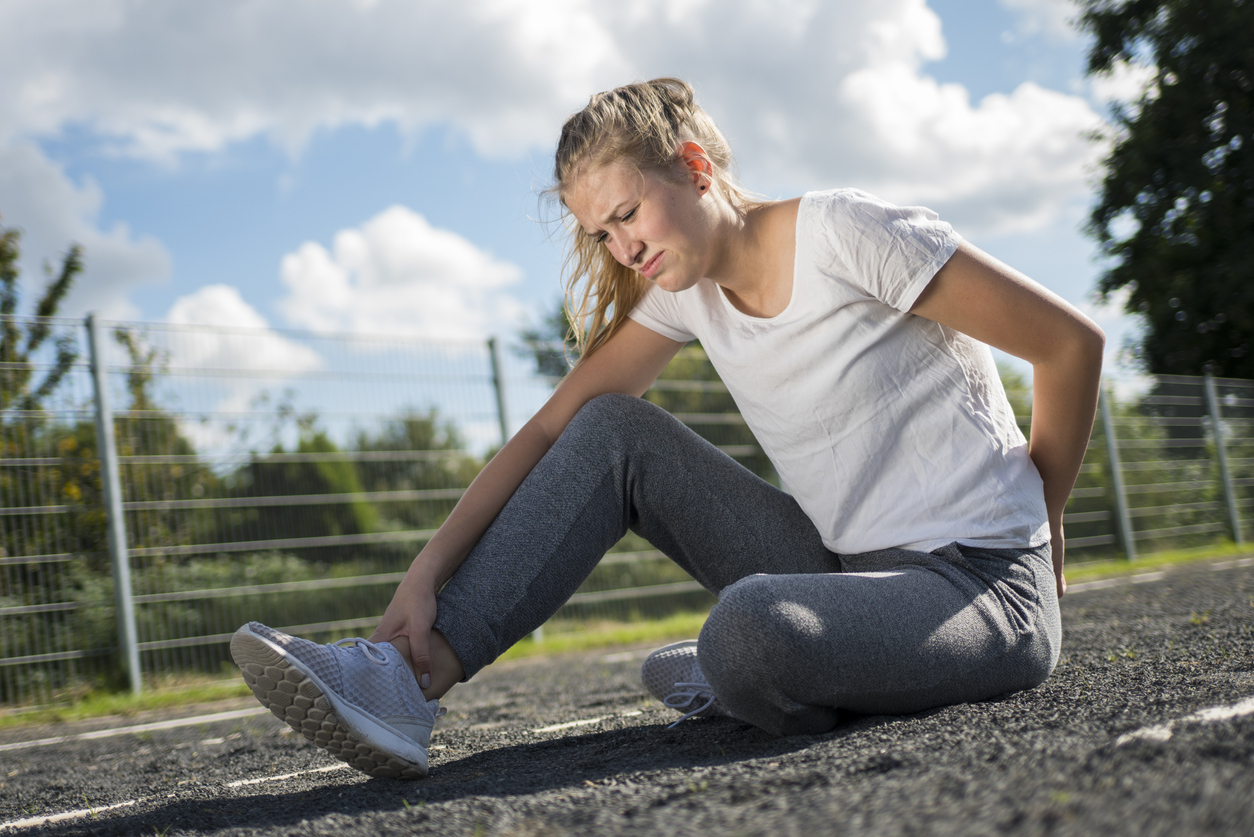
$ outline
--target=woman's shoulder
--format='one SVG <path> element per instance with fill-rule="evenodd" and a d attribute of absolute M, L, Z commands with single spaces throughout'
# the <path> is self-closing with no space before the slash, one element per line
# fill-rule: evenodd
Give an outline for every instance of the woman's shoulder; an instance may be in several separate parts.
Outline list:
<path fill-rule="evenodd" d="M 798 221 L 800 207 L 805 199 L 803 196 L 764 202 L 756 205 L 749 211 L 753 217 L 751 224 L 760 230 L 766 231 L 769 236 L 782 235 L 786 232 L 790 240 L 792 236 L 791 231 L 795 228 Z"/>
<path fill-rule="evenodd" d="M 806 192 L 799 200 L 802 206 L 822 214 L 880 214 L 886 211 L 899 209 L 896 206 L 866 191 L 853 187 L 841 187 L 827 190 Z"/>
<path fill-rule="evenodd" d="M 934 211 L 922 206 L 897 205 L 857 188 L 845 187 L 824 191 L 808 192 L 802 197 L 797 223 L 798 231 L 828 237 L 838 246 L 862 243 L 886 243 L 889 239 L 914 235 L 919 229 L 949 228 Z"/>

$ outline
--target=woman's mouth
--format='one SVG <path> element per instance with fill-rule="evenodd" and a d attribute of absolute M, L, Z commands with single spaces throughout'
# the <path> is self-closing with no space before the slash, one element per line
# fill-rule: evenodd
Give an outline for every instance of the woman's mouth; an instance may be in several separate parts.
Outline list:
<path fill-rule="evenodd" d="M 639 272 L 647 279 L 652 279 L 659 268 L 663 253 L 659 252 L 651 258 L 641 267 Z"/>

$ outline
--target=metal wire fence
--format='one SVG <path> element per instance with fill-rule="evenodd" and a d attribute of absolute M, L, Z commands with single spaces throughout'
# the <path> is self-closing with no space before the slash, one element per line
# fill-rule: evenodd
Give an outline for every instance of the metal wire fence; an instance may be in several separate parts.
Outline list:
<path fill-rule="evenodd" d="M 242 329 L 27 319 L 11 323 L 20 330 L 44 325 L 61 333 L 63 351 L 0 365 L 0 606 L 0 706 L 45 703 L 93 688 L 148 684 L 229 670 L 228 639 L 239 624 L 253 618 L 316 640 L 371 631 L 414 554 L 433 533 L 495 448 L 542 403 L 555 381 L 535 371 L 554 366 L 543 348 Z M 1191 545 L 1248 532 L 1254 501 L 1254 382 L 1160 377 L 1138 398 L 1106 403 L 1065 521 L 1071 560 Z M 647 543 L 630 534 L 604 559 L 575 597 L 554 618 L 549 629 L 575 629 L 599 622 L 654 618 L 710 606 L 713 598 Z M 767 480 L 774 474 L 704 354 L 694 347 L 680 353 L 648 396 Z M 39 381 L 63 372 L 58 385 L 36 399 Z"/>

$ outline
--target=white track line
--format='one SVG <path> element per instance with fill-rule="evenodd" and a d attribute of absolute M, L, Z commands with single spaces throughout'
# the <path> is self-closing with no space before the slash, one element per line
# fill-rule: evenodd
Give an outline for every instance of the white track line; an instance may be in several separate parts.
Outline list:
<path fill-rule="evenodd" d="M 183 718 L 137 725 L 21 742 L 16 742 L 0 745 L 0 752 L 53 745 L 67 742 L 96 739 L 128 734 L 168 729 L 177 727 L 204 724 L 246 717 L 269 712 L 263 706 L 187 718 Z"/>
<path fill-rule="evenodd" d="M 1121 735 L 1114 744 L 1118 747 L 1138 740 L 1160 742 L 1166 742 L 1173 736 L 1174 728 L 1182 724 L 1193 723 L 1213 723 L 1254 714 L 1254 697 L 1248 697 L 1231 706 L 1219 706 L 1203 709 L 1188 716 L 1163 724 L 1150 726 Z"/>
<path fill-rule="evenodd" d="M 1243 558 L 1226 561 L 1215 562 L 1210 565 L 1211 570 L 1216 571 L 1240 567 L 1254 566 L 1254 557 Z"/>
<path fill-rule="evenodd" d="M 157 797 L 148 797 L 94 808 L 80 809 L 39 817 L 35 817 L 3 823 L 0 823 L 0 830 L 27 828 L 79 818 L 96 815 L 102 812 L 135 805 L 141 802 L 147 801 Z"/>
<path fill-rule="evenodd" d="M 556 724 L 539 728 L 532 729 L 531 732 L 536 733 L 549 733 L 577 727 L 591 725 L 616 718 L 624 718 L 638 716 L 644 713 L 641 711 L 629 711 L 608 716 L 604 716 Z"/>
<path fill-rule="evenodd" d="M 572 721 L 533 729 L 532 733 L 548 733 L 583 726 L 592 725 L 609 719 L 612 716 L 600 716 L 594 718 Z"/>
<path fill-rule="evenodd" d="M 226 788 L 235 788 L 276 781 L 281 781 L 305 775 L 338 771 L 352 768 L 347 764 L 338 764 L 331 766 L 292 773 L 252 779 L 235 781 L 227 784 Z"/>
<path fill-rule="evenodd" d="M 1123 586 L 1134 584 L 1151 582 L 1160 580 L 1166 576 L 1166 571 L 1155 571 L 1157 572 L 1139 573 L 1134 575 L 1102 579 L 1089 582 L 1083 582 L 1067 585 L 1067 594 L 1082 592 L 1092 590 Z"/>
<path fill-rule="evenodd" d="M 0 823 L 0 831 L 27 828 L 74 819 L 97 815 L 103 812 L 133 806 L 160 798 L 174 798 L 176 794 L 168 794 L 163 797 L 157 796 L 144 797 L 117 803 L 91 808 L 76 809 L 55 814 Z M 351 769 L 348 764 L 338 764 L 332 766 L 272 776 L 237 781 L 225 784 L 225 788 L 236 788 L 276 781 L 282 781 L 300 776 Z"/>

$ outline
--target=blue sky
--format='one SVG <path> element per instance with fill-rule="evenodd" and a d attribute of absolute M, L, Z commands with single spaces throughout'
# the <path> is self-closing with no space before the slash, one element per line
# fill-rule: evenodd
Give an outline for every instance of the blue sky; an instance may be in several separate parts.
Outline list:
<path fill-rule="evenodd" d="M 1129 324 L 1114 308 L 1096 308 L 1088 297 L 1098 271 L 1092 245 L 1080 232 L 1102 148 L 1082 136 L 1102 125 L 1108 101 L 1137 91 L 1136 74 L 1094 85 L 1082 77 L 1085 40 L 1066 26 L 1067 0 L 722 0 L 538 0 L 472 0 L 457 4 L 387 0 L 224 0 L 210 4 L 153 0 L 7 0 L 0 15 L 0 211 L 5 224 L 23 228 L 28 277 L 72 240 L 85 245 L 88 268 L 66 311 L 114 318 L 404 334 L 437 338 L 509 336 L 553 307 L 559 296 L 561 237 L 537 195 L 548 182 L 551 152 L 562 118 L 604 87 L 667 73 L 685 76 L 732 141 L 746 186 L 773 196 L 853 184 L 898 202 L 932 205 L 968 238 L 1092 313 L 1111 333 L 1112 356 Z"/>

